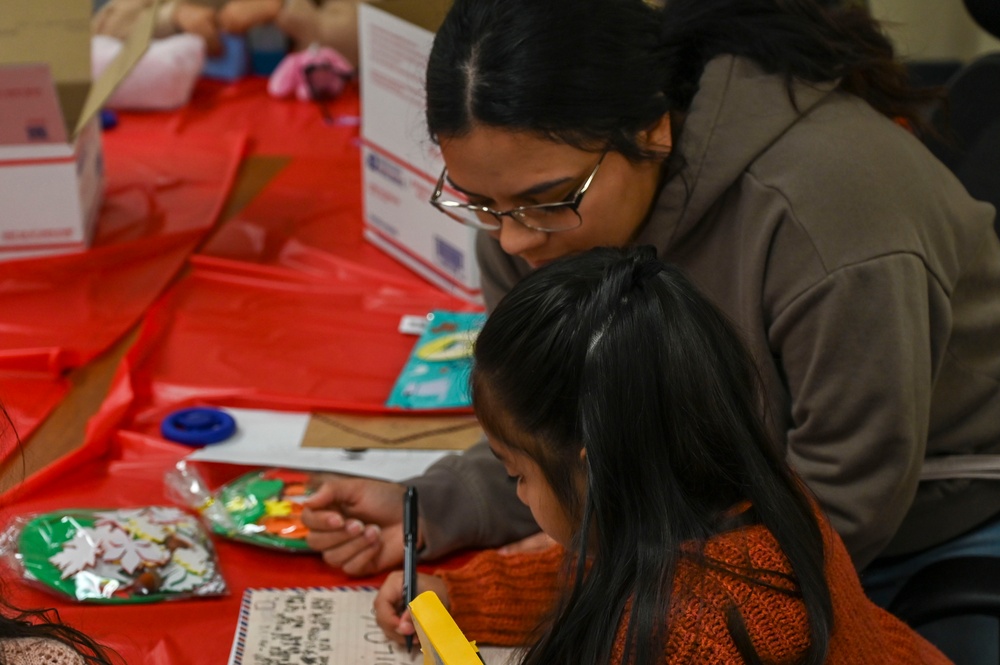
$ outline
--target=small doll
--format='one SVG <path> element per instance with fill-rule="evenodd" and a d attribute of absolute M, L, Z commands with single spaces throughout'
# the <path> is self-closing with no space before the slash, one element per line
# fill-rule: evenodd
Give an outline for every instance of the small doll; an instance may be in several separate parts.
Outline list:
<path fill-rule="evenodd" d="M 307 49 L 287 55 L 279 64 L 268 81 L 268 92 L 274 97 L 286 97 L 294 94 L 296 98 L 302 101 L 312 100 L 321 102 L 335 98 L 341 93 L 346 83 L 354 75 L 354 69 L 348 61 L 334 49 L 314 44 Z"/>

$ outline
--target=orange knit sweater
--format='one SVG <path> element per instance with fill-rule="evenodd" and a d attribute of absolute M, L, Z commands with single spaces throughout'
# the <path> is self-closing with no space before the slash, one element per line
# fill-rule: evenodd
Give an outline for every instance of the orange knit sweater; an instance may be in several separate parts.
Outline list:
<path fill-rule="evenodd" d="M 765 662 L 798 663 L 810 643 L 805 607 L 799 598 L 743 580 L 725 571 L 701 567 L 689 560 L 678 564 L 664 663 L 743 663 L 726 627 L 726 608 L 734 602 L 742 613 L 756 650 Z M 447 584 L 452 614 L 468 638 L 486 644 L 525 646 L 565 585 L 561 575 L 564 551 L 556 546 L 544 552 L 504 556 L 492 551 L 479 554 L 460 570 L 439 572 Z M 821 521 L 826 557 L 825 570 L 833 604 L 833 624 L 827 662 L 835 665 L 906 664 L 948 665 L 949 659 L 908 627 L 866 598 L 844 544 L 825 520 Z M 791 567 L 771 534 L 762 526 L 750 526 L 717 536 L 706 543 L 705 556 L 737 568 L 753 567 L 790 575 Z M 623 654 L 625 625 L 620 627 L 612 661 L 620 664 Z M 779 575 L 766 575 L 763 581 L 789 589 L 795 585 Z"/>

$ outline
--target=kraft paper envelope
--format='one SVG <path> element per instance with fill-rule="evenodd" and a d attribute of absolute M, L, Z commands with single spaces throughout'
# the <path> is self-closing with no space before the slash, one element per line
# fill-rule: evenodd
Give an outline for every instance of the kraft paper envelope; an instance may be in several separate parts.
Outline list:
<path fill-rule="evenodd" d="M 314 413 L 311 417 L 300 447 L 316 448 L 367 449 L 452 450 L 464 450 L 480 440 L 482 436 L 482 431 L 474 415 L 444 416 L 369 416 L 332 413 Z"/>

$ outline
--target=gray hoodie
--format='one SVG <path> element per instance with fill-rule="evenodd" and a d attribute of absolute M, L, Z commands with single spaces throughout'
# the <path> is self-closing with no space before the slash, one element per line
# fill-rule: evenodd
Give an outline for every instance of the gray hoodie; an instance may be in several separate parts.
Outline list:
<path fill-rule="evenodd" d="M 1000 453 L 1000 243 L 993 229 L 994 209 L 970 198 L 960 183 L 913 135 L 856 98 L 827 85 L 795 85 L 793 106 L 783 77 L 764 74 L 748 60 L 725 55 L 708 63 L 684 125 L 678 148 L 685 159 L 683 171 L 666 183 L 635 243 L 655 245 L 661 257 L 683 268 L 694 284 L 736 324 L 761 368 L 770 404 L 767 416 L 790 463 L 818 499 L 860 568 L 878 556 L 906 554 L 946 541 L 1000 513 L 1000 482 L 964 479 L 919 482 L 926 457 Z M 494 546 L 536 530 L 500 466 L 482 445 L 462 455 L 444 459 L 419 479 L 429 556 L 468 546 Z M 489 309 L 530 269 L 484 234 L 479 241 L 479 259 Z"/>

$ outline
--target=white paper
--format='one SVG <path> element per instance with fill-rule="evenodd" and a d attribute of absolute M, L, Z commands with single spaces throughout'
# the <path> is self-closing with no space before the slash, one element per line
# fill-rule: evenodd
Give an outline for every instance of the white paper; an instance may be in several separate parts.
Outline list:
<path fill-rule="evenodd" d="M 245 589 L 228 665 L 290 665 L 307 663 L 317 665 L 419 665 L 423 660 L 418 648 L 409 653 L 387 639 L 375 621 L 372 605 L 377 591 L 367 588 L 293 588 L 289 589 Z M 480 649 L 480 656 L 487 665 L 511 665 L 516 662 L 515 650 L 485 647 Z"/>
<path fill-rule="evenodd" d="M 187 459 L 204 462 L 215 462 L 336 472 L 397 482 L 422 474 L 432 463 L 455 451 L 401 450 L 372 449 L 360 452 L 331 448 L 305 448 L 301 446 L 310 417 L 309 413 L 293 413 L 278 411 L 230 408 L 223 409 L 236 420 L 237 432 L 224 442 L 208 445 L 192 453 Z"/>

